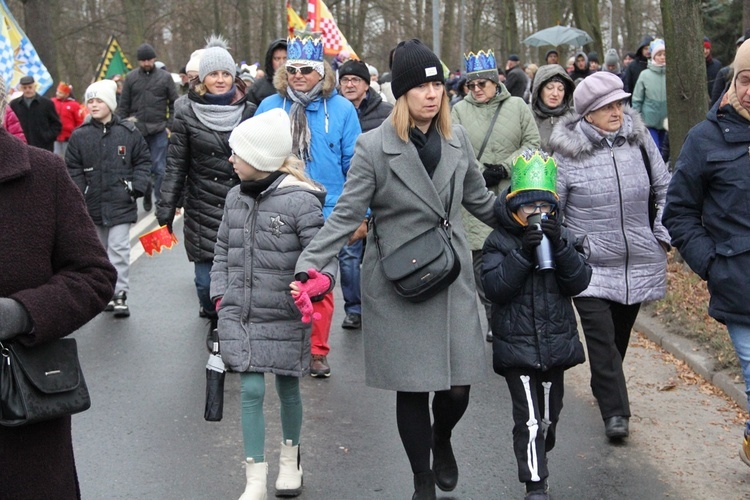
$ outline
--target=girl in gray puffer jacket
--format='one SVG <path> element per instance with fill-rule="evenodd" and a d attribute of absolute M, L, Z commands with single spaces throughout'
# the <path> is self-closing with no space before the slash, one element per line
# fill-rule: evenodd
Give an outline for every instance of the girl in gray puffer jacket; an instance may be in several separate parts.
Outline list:
<path fill-rule="evenodd" d="M 298 380 L 307 373 L 310 362 L 310 325 L 303 323 L 289 290 L 298 256 L 323 225 L 322 208 L 326 191 L 306 178 L 300 161 L 291 156 L 292 144 L 290 120 L 284 110 L 274 109 L 243 122 L 230 135 L 229 144 L 233 152 L 230 160 L 241 182 L 228 193 L 214 253 L 214 261 L 211 273 L 211 298 L 216 305 L 221 354 L 225 364 L 241 376 L 242 425 L 245 449 L 247 486 L 241 498 L 245 500 L 266 498 L 267 465 L 264 453 L 265 430 L 263 408 L 265 387 L 264 372 L 276 374 L 276 387 L 281 404 L 282 440 L 279 477 L 276 483 L 277 495 L 297 496 L 302 488 L 302 470 L 299 464 L 299 442 L 302 420 L 302 404 Z M 333 284 L 334 269 L 323 269 Z"/>

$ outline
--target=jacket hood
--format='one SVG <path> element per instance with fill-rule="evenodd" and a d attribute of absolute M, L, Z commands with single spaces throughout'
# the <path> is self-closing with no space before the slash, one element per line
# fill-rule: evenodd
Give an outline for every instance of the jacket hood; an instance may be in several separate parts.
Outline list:
<path fill-rule="evenodd" d="M 549 141 L 551 148 L 558 154 L 567 157 L 578 159 L 594 155 L 596 149 L 603 148 L 606 140 L 597 133 L 588 134 L 588 128 L 582 128 L 583 117 L 574 112 L 572 115 L 564 117 L 554 128 Z M 626 142 L 640 146 L 645 145 L 645 141 L 651 137 L 638 112 L 626 104 L 624 111 L 623 123 L 615 139 L 615 146 L 621 145 Z"/>
<path fill-rule="evenodd" d="M 474 98 L 472 93 L 470 92 L 465 96 L 464 100 L 474 106 L 480 106 L 498 102 L 502 102 L 506 100 L 512 96 L 503 83 L 498 83 L 496 95 L 491 98 L 490 100 L 485 103 L 478 103 Z"/>
<path fill-rule="evenodd" d="M 497 197 L 493 208 L 495 216 L 500 225 L 510 233 L 521 237 L 525 229 L 513 216 L 508 208 L 506 200 L 510 187 L 506 187 Z"/>
<path fill-rule="evenodd" d="M 650 44 L 654 39 L 653 37 L 649 35 L 645 35 L 642 39 L 636 51 L 636 59 L 646 60 L 647 58 L 643 57 L 642 52 L 641 52 L 644 47 L 648 47 Z"/>
<path fill-rule="evenodd" d="M 575 88 L 573 80 L 567 73 L 564 68 L 558 64 L 549 64 L 540 67 L 537 72 L 533 81 L 532 90 L 530 100 L 532 110 L 536 112 L 539 111 L 538 104 L 541 100 L 540 93 L 542 89 L 551 78 L 558 76 L 563 80 L 565 87 L 565 101 L 571 110 L 573 107 L 573 93 Z"/>
<path fill-rule="evenodd" d="M 273 66 L 273 52 L 277 49 L 282 48 L 286 50 L 287 48 L 287 39 L 277 39 L 272 42 L 269 46 L 266 53 L 264 67 L 265 77 L 269 82 L 273 82 L 273 78 L 275 73 Z"/>
<path fill-rule="evenodd" d="M 264 194 L 281 190 L 287 190 L 284 192 L 299 191 L 304 191 L 312 193 L 320 202 L 322 208 L 325 203 L 325 199 L 327 191 L 323 185 L 315 181 L 311 184 L 300 180 L 290 174 L 281 176 L 270 186 L 264 192 Z"/>
<path fill-rule="evenodd" d="M 324 73 L 323 84 L 321 92 L 321 98 L 329 98 L 335 91 L 335 73 L 330 64 L 326 61 L 324 61 Z M 273 80 L 273 84 L 278 93 L 283 97 L 287 97 L 288 79 L 287 72 L 285 66 L 281 66 L 278 70 L 275 75 Z"/>

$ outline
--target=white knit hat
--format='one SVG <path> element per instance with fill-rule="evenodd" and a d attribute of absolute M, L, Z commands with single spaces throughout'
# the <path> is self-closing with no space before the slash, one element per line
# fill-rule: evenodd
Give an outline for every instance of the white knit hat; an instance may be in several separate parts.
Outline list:
<path fill-rule="evenodd" d="M 186 65 L 186 72 L 191 71 L 199 72 L 200 62 L 205 49 L 199 49 L 194 51 L 191 55 L 190 59 Z"/>
<path fill-rule="evenodd" d="M 288 156 L 292 154 L 291 122 L 286 112 L 279 108 L 278 107 L 257 115 L 243 122 L 233 130 L 229 138 L 229 145 L 233 152 L 243 160 L 258 170 L 266 172 L 275 172 L 281 167 Z"/>
<path fill-rule="evenodd" d="M 109 79 L 105 79 L 93 83 L 88 87 L 85 93 L 85 101 L 86 103 L 91 99 L 97 98 L 101 100 L 109 107 L 110 111 L 114 113 L 117 107 L 116 93 L 117 87 L 117 83 Z"/>

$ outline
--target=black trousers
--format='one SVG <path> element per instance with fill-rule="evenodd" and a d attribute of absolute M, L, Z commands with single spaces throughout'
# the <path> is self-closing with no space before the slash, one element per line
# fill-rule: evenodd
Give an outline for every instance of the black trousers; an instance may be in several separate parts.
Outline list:
<path fill-rule="evenodd" d="M 591 374 L 590 384 L 594 395 L 597 400 L 602 418 L 606 419 L 613 416 L 631 417 L 626 381 L 622 365 L 627 349 L 632 329 L 640 308 L 640 304 L 626 305 L 599 298 L 584 297 L 573 299 L 579 314 L 586 341 Z"/>
<path fill-rule="evenodd" d="M 548 477 L 546 454 L 554 448 L 556 437 L 556 426 L 563 406 L 564 386 L 564 368 L 556 367 L 544 372 L 531 369 L 507 369 L 504 374 L 512 400 L 514 425 L 513 430 L 513 444 L 518 466 L 518 477 L 521 482 L 540 482 Z"/>

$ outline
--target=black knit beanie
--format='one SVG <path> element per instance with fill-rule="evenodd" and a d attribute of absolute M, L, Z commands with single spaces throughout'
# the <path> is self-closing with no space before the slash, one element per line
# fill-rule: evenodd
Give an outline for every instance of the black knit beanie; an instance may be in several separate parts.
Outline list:
<path fill-rule="evenodd" d="M 444 83 L 444 76 L 441 62 L 437 56 L 418 39 L 400 42 L 396 48 L 393 55 L 391 89 L 396 100 L 411 89 L 426 82 L 439 82 Z"/>
<path fill-rule="evenodd" d="M 346 75 L 357 76 L 369 84 L 370 82 L 370 75 L 369 70 L 364 62 L 350 59 L 340 66 L 338 73 L 340 79 Z"/>
<path fill-rule="evenodd" d="M 513 193 L 511 190 L 506 200 L 506 205 L 511 212 L 516 212 L 521 205 L 538 201 L 541 201 L 556 205 L 558 201 L 554 193 L 544 190 L 526 190 Z"/>
<path fill-rule="evenodd" d="M 148 60 L 156 58 L 156 54 L 152 46 L 146 43 L 144 43 L 138 47 L 137 52 L 137 60 L 141 61 Z"/>

